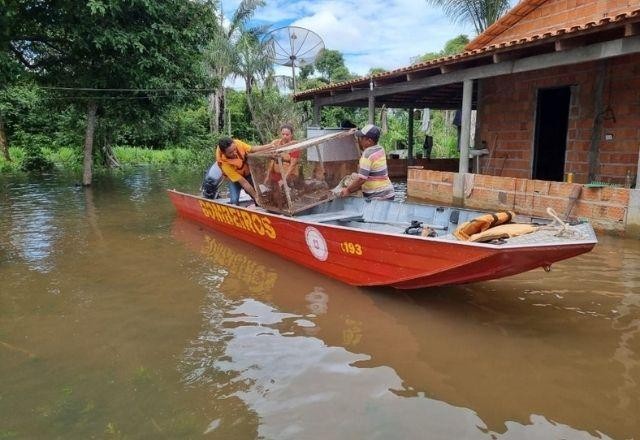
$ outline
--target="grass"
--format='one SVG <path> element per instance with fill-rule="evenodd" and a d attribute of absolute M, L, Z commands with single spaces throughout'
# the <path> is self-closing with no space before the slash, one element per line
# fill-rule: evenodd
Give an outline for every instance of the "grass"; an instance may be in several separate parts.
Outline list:
<path fill-rule="evenodd" d="M 202 169 L 207 168 L 213 160 L 213 150 L 200 150 L 181 148 L 173 148 L 161 150 L 155 150 L 143 147 L 117 146 L 112 149 L 115 156 L 122 167 L 148 165 L 164 167 L 182 167 Z M 41 151 L 44 158 L 53 163 L 55 167 L 64 170 L 82 170 L 83 154 L 81 147 L 62 147 L 58 148 L 42 147 Z M 27 150 L 20 147 L 11 147 L 9 150 L 12 161 L 8 161 L 0 155 L 0 173 L 17 173 L 22 172 L 22 167 L 27 157 Z M 94 160 L 94 165 L 97 169 L 102 166 Z"/>

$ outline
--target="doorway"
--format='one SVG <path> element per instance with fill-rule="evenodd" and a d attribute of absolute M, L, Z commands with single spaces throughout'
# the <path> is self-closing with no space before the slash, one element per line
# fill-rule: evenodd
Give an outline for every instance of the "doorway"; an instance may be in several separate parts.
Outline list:
<path fill-rule="evenodd" d="M 568 123 L 571 92 L 571 88 L 569 86 L 557 88 L 538 90 L 533 166 L 532 179 L 552 181 L 563 181 L 564 176 Z"/>

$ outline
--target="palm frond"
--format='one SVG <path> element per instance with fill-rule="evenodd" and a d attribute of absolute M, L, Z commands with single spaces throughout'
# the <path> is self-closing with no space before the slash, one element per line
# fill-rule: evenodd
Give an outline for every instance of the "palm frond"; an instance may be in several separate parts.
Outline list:
<path fill-rule="evenodd" d="M 227 35 L 232 35 L 239 27 L 244 25 L 249 18 L 255 13 L 256 9 L 260 7 L 265 5 L 265 0 L 242 0 L 235 11 L 230 23 L 229 34 Z"/>
<path fill-rule="evenodd" d="M 426 0 L 427 4 L 442 7 L 444 13 L 455 23 L 460 23 L 467 22 L 472 24 L 478 34 L 482 33 L 484 30 L 500 18 L 510 7 L 509 0 Z"/>

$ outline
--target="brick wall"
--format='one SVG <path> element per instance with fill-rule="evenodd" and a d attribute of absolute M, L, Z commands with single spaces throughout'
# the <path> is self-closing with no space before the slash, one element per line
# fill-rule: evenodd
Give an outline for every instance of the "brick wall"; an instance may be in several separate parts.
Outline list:
<path fill-rule="evenodd" d="M 630 190 L 616 187 L 588 188 L 575 184 L 483 175 L 468 175 L 469 179 L 465 184 L 465 195 L 464 206 L 468 208 L 494 211 L 509 209 L 521 214 L 548 218 L 546 211 L 547 207 L 552 207 L 563 219 L 570 207 L 572 191 L 581 186 L 581 192 L 570 212 L 571 217 L 586 218 L 592 223 L 595 229 L 619 232 L 624 232 L 627 217 Z M 449 205 L 453 204 L 453 189 L 454 173 L 428 170 L 410 169 L 407 181 L 407 192 L 409 196 Z"/>
<path fill-rule="evenodd" d="M 581 26 L 589 22 L 596 22 L 606 17 L 614 18 L 618 13 L 627 12 L 640 4 L 637 0 L 550 0 L 535 9 L 513 26 L 492 40 L 489 44 L 495 44 L 542 34 L 546 32 L 553 32 L 558 29 L 567 28 L 574 26 Z"/>
<path fill-rule="evenodd" d="M 459 167 L 459 159 L 414 159 L 414 165 L 424 169 L 457 172 Z M 387 159 L 387 162 L 389 177 L 394 178 L 407 177 L 407 159 Z"/>
<path fill-rule="evenodd" d="M 574 173 L 575 182 L 587 183 L 589 167 L 589 152 L 596 114 L 594 101 L 598 64 L 594 62 L 487 79 L 482 81 L 479 88 L 477 142 L 484 140 L 492 151 L 491 158 L 483 158 L 481 168 L 483 174 L 530 178 L 532 170 L 537 94 L 538 89 L 566 86 L 572 87 L 566 154 L 565 171 Z M 605 70 L 603 102 L 605 114 L 601 136 L 597 140 L 599 149 L 597 179 L 611 183 L 624 183 L 627 172 L 633 177 L 637 173 L 638 153 L 640 146 L 640 55 L 630 55 L 609 60 Z M 612 140 L 606 140 L 605 135 L 612 135 Z"/>

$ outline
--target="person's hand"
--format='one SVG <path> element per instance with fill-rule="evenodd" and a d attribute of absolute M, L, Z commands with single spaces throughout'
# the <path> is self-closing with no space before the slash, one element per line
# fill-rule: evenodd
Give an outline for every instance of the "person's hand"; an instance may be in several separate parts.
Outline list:
<path fill-rule="evenodd" d="M 348 197 L 350 194 L 349 190 L 345 186 L 340 192 L 340 197 Z"/>

